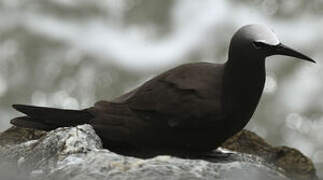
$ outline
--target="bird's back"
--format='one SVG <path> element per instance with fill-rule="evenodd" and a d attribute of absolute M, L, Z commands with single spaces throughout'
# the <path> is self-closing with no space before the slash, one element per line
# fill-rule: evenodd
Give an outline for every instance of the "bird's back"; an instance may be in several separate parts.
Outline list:
<path fill-rule="evenodd" d="M 220 64 L 202 63 L 192 63 L 179 66 L 164 73 L 148 81 L 138 88 L 112 101 L 100 101 L 90 110 L 97 118 L 90 122 L 96 127 L 102 129 L 101 134 L 107 138 L 112 137 L 106 130 L 109 125 L 109 121 L 114 123 L 119 122 L 114 126 L 120 128 L 121 135 L 125 137 L 124 141 L 127 141 L 136 146 L 149 147 L 161 149 L 161 147 L 168 149 L 186 149 L 203 150 L 216 148 L 226 137 L 224 134 L 223 123 L 225 123 L 225 114 L 222 103 L 222 90 L 224 65 Z"/>

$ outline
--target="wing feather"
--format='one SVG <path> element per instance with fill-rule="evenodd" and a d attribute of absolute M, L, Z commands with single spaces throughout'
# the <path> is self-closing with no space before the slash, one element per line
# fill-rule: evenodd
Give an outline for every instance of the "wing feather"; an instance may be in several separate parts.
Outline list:
<path fill-rule="evenodd" d="M 222 66 L 209 63 L 197 63 L 193 64 L 186 64 L 166 72 L 147 82 L 137 89 L 132 92 L 130 92 L 125 102 L 134 111 L 141 117 L 145 119 L 164 121 L 171 127 L 195 127 L 201 123 L 201 119 L 206 119 L 203 121 L 210 121 L 210 118 L 219 117 L 223 118 L 221 98 L 223 68 Z"/>

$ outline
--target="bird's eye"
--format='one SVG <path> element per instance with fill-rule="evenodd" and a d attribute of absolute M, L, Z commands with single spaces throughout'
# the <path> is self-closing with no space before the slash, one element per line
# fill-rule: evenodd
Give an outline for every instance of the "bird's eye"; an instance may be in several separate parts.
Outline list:
<path fill-rule="evenodd" d="M 257 41 L 253 41 L 255 42 L 252 42 L 253 47 L 256 49 L 261 49 L 266 47 L 268 45 L 263 42 Z"/>

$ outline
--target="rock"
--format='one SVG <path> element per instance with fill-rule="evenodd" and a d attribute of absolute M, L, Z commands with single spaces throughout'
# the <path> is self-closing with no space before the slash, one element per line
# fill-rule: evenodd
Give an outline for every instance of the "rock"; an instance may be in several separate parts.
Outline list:
<path fill-rule="evenodd" d="M 295 149 L 284 146 L 280 147 L 274 147 L 267 143 L 260 137 L 254 133 L 246 130 L 242 130 L 234 136 L 230 138 L 224 143 L 223 142 L 222 147 L 226 148 L 233 151 L 244 153 L 251 154 L 259 156 L 263 158 L 268 162 L 272 163 L 281 169 L 284 174 L 292 179 L 302 180 L 317 179 L 316 172 L 313 162 L 299 151 Z"/>
<path fill-rule="evenodd" d="M 21 143 L 30 140 L 39 139 L 41 136 L 46 135 L 46 132 L 44 131 L 37 130 L 25 128 L 21 128 L 13 126 L 0 134 L 0 146 L 8 146 Z"/>
<path fill-rule="evenodd" d="M 35 180 L 41 180 L 45 179 L 54 180 L 74 180 L 78 179 L 93 180 L 141 179 L 146 180 L 179 179 L 242 179 L 289 179 L 286 175 L 290 177 L 288 169 L 290 161 L 285 159 L 291 159 L 293 152 L 288 149 L 282 150 L 283 154 L 277 157 L 275 163 L 270 163 L 266 153 L 267 152 L 273 153 L 264 141 L 254 142 L 260 146 L 264 145 L 262 154 L 255 149 L 255 155 L 251 155 L 252 150 L 248 150 L 247 145 L 243 142 L 253 143 L 246 140 L 249 132 L 245 131 L 230 139 L 223 146 L 243 153 L 219 149 L 224 158 L 218 158 L 217 152 L 205 155 L 202 159 L 185 159 L 167 156 L 159 156 L 149 159 L 141 159 L 119 155 L 102 148 L 101 141 L 93 129 L 90 125 L 81 125 L 76 127 L 59 128 L 47 133 L 46 132 L 14 127 L 4 132 L 0 136 L 0 179 Z M 264 157 L 256 155 L 264 155 Z"/>

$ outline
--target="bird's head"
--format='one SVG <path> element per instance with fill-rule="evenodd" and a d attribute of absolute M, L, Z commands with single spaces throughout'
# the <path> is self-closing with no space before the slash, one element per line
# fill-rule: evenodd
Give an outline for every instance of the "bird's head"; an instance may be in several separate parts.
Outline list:
<path fill-rule="evenodd" d="M 255 24 L 251 24 L 253 25 L 248 25 L 244 26 L 237 31 L 234 35 L 231 40 L 230 47 L 229 56 L 237 56 L 241 58 L 245 57 L 251 60 L 256 59 L 260 59 L 258 58 L 264 59 L 269 56 L 274 55 L 284 55 L 298 58 L 309 61 L 315 63 L 315 61 L 307 56 L 301 53 L 296 51 L 281 43 L 273 31 L 267 27 L 263 25 Z"/>

